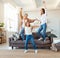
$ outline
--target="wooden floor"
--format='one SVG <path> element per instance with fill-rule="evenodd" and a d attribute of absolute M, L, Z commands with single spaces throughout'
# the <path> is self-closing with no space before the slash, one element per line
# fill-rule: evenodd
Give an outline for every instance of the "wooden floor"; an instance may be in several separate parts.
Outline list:
<path fill-rule="evenodd" d="M 20 49 L 16 49 L 14 50 L 0 50 L 0 58 L 60 58 L 60 52 L 55 52 L 50 50 L 46 50 L 42 49 L 41 51 L 41 49 L 37 51 L 39 52 L 36 54 L 35 55 L 34 50 L 29 50 L 28 53 L 24 53 L 24 50 Z"/>

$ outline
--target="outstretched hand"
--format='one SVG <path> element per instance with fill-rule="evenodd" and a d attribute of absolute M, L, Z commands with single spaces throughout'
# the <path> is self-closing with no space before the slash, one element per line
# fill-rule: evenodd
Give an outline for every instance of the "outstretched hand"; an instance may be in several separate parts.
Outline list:
<path fill-rule="evenodd" d="M 38 21 L 37 17 L 35 20 L 36 21 Z"/>
<path fill-rule="evenodd" d="M 46 0 L 43 0 L 42 2 L 44 6 L 45 10 L 47 8 L 46 5 Z"/>
<path fill-rule="evenodd" d="M 41 21 L 40 20 L 36 18 L 35 21 L 37 21 L 41 23 Z"/>
<path fill-rule="evenodd" d="M 45 4 L 45 0 L 43 0 L 43 4 Z"/>

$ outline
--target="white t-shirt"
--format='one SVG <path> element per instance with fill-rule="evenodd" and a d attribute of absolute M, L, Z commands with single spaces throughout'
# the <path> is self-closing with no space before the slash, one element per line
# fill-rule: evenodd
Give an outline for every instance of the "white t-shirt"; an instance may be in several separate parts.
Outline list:
<path fill-rule="evenodd" d="M 32 32 L 31 27 L 26 27 L 25 25 L 25 35 L 32 35 Z"/>
<path fill-rule="evenodd" d="M 20 28 L 19 33 L 21 32 L 22 28 L 25 28 L 25 22 L 27 22 L 27 20 L 24 21 L 24 18 L 22 21 L 22 27 Z"/>
<path fill-rule="evenodd" d="M 45 14 L 41 15 L 40 19 L 41 23 L 42 26 L 44 24 L 47 23 L 47 16 L 46 12 L 47 12 L 45 8 Z"/>
<path fill-rule="evenodd" d="M 27 20 L 24 21 L 24 18 L 22 21 L 22 25 L 23 29 L 25 26 L 25 22 L 27 22 Z"/>
<path fill-rule="evenodd" d="M 43 14 L 40 19 L 41 23 L 42 26 L 44 24 L 47 23 L 47 21 L 46 14 Z"/>

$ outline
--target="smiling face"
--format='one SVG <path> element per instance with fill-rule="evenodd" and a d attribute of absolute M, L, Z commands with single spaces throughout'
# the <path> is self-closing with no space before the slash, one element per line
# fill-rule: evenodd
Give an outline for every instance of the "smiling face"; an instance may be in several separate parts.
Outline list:
<path fill-rule="evenodd" d="M 26 26 L 29 27 L 30 27 L 30 23 L 28 22 L 26 22 Z"/>
<path fill-rule="evenodd" d="M 45 14 L 45 9 L 43 8 L 41 8 L 40 12 L 41 16 L 43 14 Z"/>
<path fill-rule="evenodd" d="M 26 13 L 25 13 L 23 18 L 26 19 L 28 18 L 28 14 Z"/>

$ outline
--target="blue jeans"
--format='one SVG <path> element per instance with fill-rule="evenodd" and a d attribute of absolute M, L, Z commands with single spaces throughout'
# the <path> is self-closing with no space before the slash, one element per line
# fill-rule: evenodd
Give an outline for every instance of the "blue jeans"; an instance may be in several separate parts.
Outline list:
<path fill-rule="evenodd" d="M 24 39 L 24 28 L 22 28 L 20 34 L 20 35 L 23 41 Z"/>
<path fill-rule="evenodd" d="M 31 35 L 26 35 L 26 38 L 25 47 L 26 51 L 28 48 L 28 42 L 30 39 L 33 46 L 35 50 L 36 48 L 36 46 L 34 41 L 34 37 Z"/>
<path fill-rule="evenodd" d="M 44 41 L 46 37 L 46 30 L 47 26 L 46 23 L 42 25 L 41 25 L 39 29 L 38 30 L 38 35 L 41 35 Z"/>

